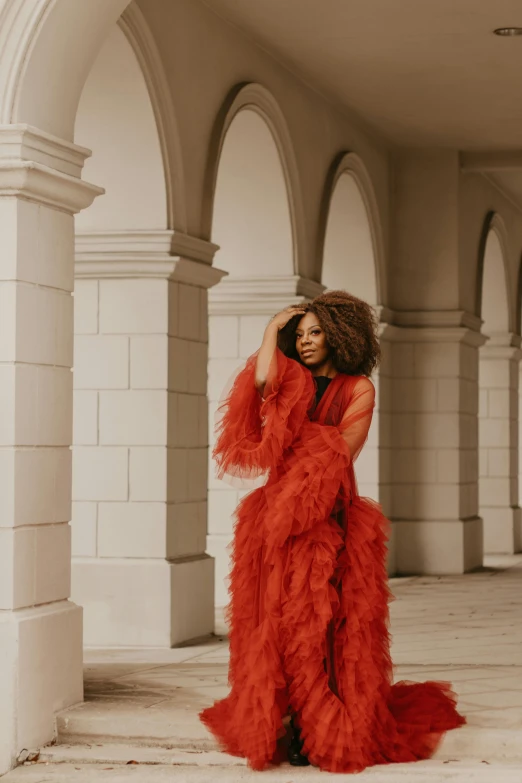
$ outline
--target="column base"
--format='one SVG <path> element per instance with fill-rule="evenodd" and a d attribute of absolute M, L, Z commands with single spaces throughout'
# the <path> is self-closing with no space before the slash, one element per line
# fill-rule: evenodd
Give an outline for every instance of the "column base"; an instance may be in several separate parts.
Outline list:
<path fill-rule="evenodd" d="M 214 613 L 214 635 L 221 637 L 228 637 L 229 633 L 229 629 L 228 624 L 225 617 L 225 606 L 216 606 Z"/>
<path fill-rule="evenodd" d="M 497 508 L 491 507 L 481 507 L 480 511 L 484 521 L 484 550 L 486 554 L 514 554 L 522 550 L 522 509 L 518 507 Z"/>
<path fill-rule="evenodd" d="M 171 647 L 211 634 L 214 626 L 214 560 L 206 554 L 174 561 L 143 559 L 72 559 L 72 596 L 84 609 L 84 644 L 89 647 Z"/>
<path fill-rule="evenodd" d="M 51 741 L 55 733 L 55 714 L 83 700 L 82 608 L 68 601 L 64 601 L 39 607 L 0 614 L 0 776 L 14 766 L 18 755 L 22 749 L 35 749 Z"/>
<path fill-rule="evenodd" d="M 417 521 L 399 520 L 394 522 L 396 545 L 396 556 L 397 574 L 405 575 L 426 574 L 460 574 L 476 569 L 483 564 L 483 522 L 480 516 L 466 520 Z"/>

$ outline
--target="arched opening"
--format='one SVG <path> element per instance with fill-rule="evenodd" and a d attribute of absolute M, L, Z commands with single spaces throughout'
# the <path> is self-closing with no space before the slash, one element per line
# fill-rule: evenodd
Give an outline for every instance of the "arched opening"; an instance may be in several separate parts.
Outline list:
<path fill-rule="evenodd" d="M 329 204 L 324 241 L 322 276 L 322 282 L 327 289 L 344 289 L 374 306 L 378 305 L 378 277 L 375 248 L 373 238 L 374 232 L 360 186 L 352 173 L 341 168 L 335 180 Z M 380 485 L 379 420 L 379 374 L 375 373 L 373 380 L 376 386 L 376 407 L 368 437 L 368 441 L 357 462 L 357 475 L 361 493 L 377 500 L 381 499 Z"/>
<path fill-rule="evenodd" d="M 115 25 L 106 40 L 90 72 L 83 89 L 76 118 L 75 142 L 92 150 L 92 157 L 85 162 L 84 178 L 105 188 L 105 195 L 97 199 L 90 208 L 78 214 L 76 221 L 76 232 L 92 231 L 167 230 L 167 203 L 164 168 L 155 118 L 144 76 L 132 47 L 120 27 Z"/>
<path fill-rule="evenodd" d="M 325 238 L 323 259 L 322 282 L 329 289 L 345 289 L 375 306 L 378 302 L 376 263 L 369 217 L 360 189 L 355 179 L 348 171 L 340 175 L 335 185 L 329 207 Z"/>
<path fill-rule="evenodd" d="M 249 278 L 293 275 L 293 243 L 289 203 L 285 179 L 279 153 L 270 129 L 260 114 L 251 109 L 244 109 L 237 114 L 227 132 L 220 156 L 214 201 L 214 214 L 211 239 L 221 247 L 218 265 L 232 276 L 238 278 Z"/>
<path fill-rule="evenodd" d="M 296 297 L 294 270 L 294 244 L 290 201 L 285 170 L 278 145 L 266 120 L 256 108 L 247 106 L 236 113 L 226 129 L 217 170 L 211 240 L 220 246 L 215 263 L 229 275 L 210 292 L 209 343 L 209 437 L 212 446 L 215 411 L 226 384 L 237 368 L 259 347 L 266 324 L 272 314 Z M 215 478 L 215 469 L 211 460 L 209 472 L 209 519 L 208 552 L 216 558 L 216 630 L 223 629 L 222 609 L 227 603 L 227 578 L 229 570 L 228 545 L 231 541 L 233 514 L 241 493 Z"/>
<path fill-rule="evenodd" d="M 483 333 L 491 338 L 495 333 L 507 333 L 509 329 L 509 316 L 508 297 L 506 283 L 506 263 L 498 229 L 490 228 L 484 245 L 482 287 L 481 315 L 483 322 Z"/>
<path fill-rule="evenodd" d="M 503 223 L 498 215 L 490 215 L 486 221 L 481 260 L 482 282 L 480 304 L 483 323 L 482 331 L 488 341 L 480 348 L 479 363 L 479 508 L 484 526 L 484 550 L 486 554 L 513 553 L 517 549 L 515 540 L 520 526 L 520 511 L 518 504 L 518 417 L 519 366 L 517 339 L 512 333 L 507 281 L 509 270 L 508 246 Z"/>

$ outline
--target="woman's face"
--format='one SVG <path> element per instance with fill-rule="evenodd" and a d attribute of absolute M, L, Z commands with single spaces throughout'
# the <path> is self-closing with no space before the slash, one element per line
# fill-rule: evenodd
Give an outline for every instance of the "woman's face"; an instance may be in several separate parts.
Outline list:
<path fill-rule="evenodd" d="M 311 369 L 320 366 L 326 362 L 330 353 L 325 334 L 316 315 L 311 312 L 307 312 L 299 322 L 296 331 L 296 349 L 301 362 L 307 367 Z"/>

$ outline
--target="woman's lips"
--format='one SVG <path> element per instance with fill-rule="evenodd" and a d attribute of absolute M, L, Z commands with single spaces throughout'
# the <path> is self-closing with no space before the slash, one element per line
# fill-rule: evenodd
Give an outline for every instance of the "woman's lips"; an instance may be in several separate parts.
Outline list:
<path fill-rule="evenodd" d="M 305 357 L 314 353 L 314 351 L 312 350 L 306 350 L 301 353 L 302 357 Z"/>

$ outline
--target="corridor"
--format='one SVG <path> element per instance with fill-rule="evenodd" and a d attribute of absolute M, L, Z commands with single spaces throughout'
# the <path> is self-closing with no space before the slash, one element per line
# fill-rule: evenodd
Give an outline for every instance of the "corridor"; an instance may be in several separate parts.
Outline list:
<path fill-rule="evenodd" d="M 379 0 L 259 0 L 0 0 L 0 775 L 16 781 L 170 779 L 174 763 L 176 780 L 252 778 L 243 762 L 220 755 L 198 721 L 196 712 L 226 690 L 227 650 L 222 634 L 235 508 L 250 486 L 218 480 L 212 456 L 216 413 L 232 376 L 259 347 L 267 322 L 284 307 L 312 302 L 323 292 L 342 288 L 373 306 L 381 349 L 372 426 L 356 467 L 359 492 L 379 502 L 391 523 L 389 572 L 397 599 L 391 608 L 397 678 L 452 680 L 469 724 L 447 738 L 436 761 L 411 767 L 368 770 L 368 778 L 490 781 L 495 764 L 522 783 L 522 725 L 521 595 L 522 509 L 520 502 L 522 422 L 522 102 L 513 100 L 519 91 L 522 36 L 519 1 Z M 265 773 L 286 783 L 318 778 L 316 770 Z"/>
<path fill-rule="evenodd" d="M 361 777 L 376 781 L 422 780 L 437 781 L 522 781 L 522 593 L 522 555 L 488 557 L 486 566 L 478 572 L 458 576 L 393 578 L 390 583 L 396 600 L 391 603 L 392 650 L 396 679 L 439 679 L 452 681 L 463 713 L 467 716 L 468 726 L 448 734 L 433 761 L 368 769 Z M 213 741 L 196 718 L 199 710 L 227 692 L 227 641 L 214 638 L 203 644 L 170 650 L 89 650 L 85 657 L 86 702 L 58 715 L 58 745 L 42 749 L 37 763 L 19 768 L 5 778 L 6 783 L 39 783 L 70 780 L 124 781 L 171 780 L 175 765 L 176 781 L 237 781 L 260 779 L 245 767 L 244 761 L 219 753 Z M 324 780 L 328 775 L 312 768 L 297 770 L 285 766 L 263 774 L 262 781 Z"/>

